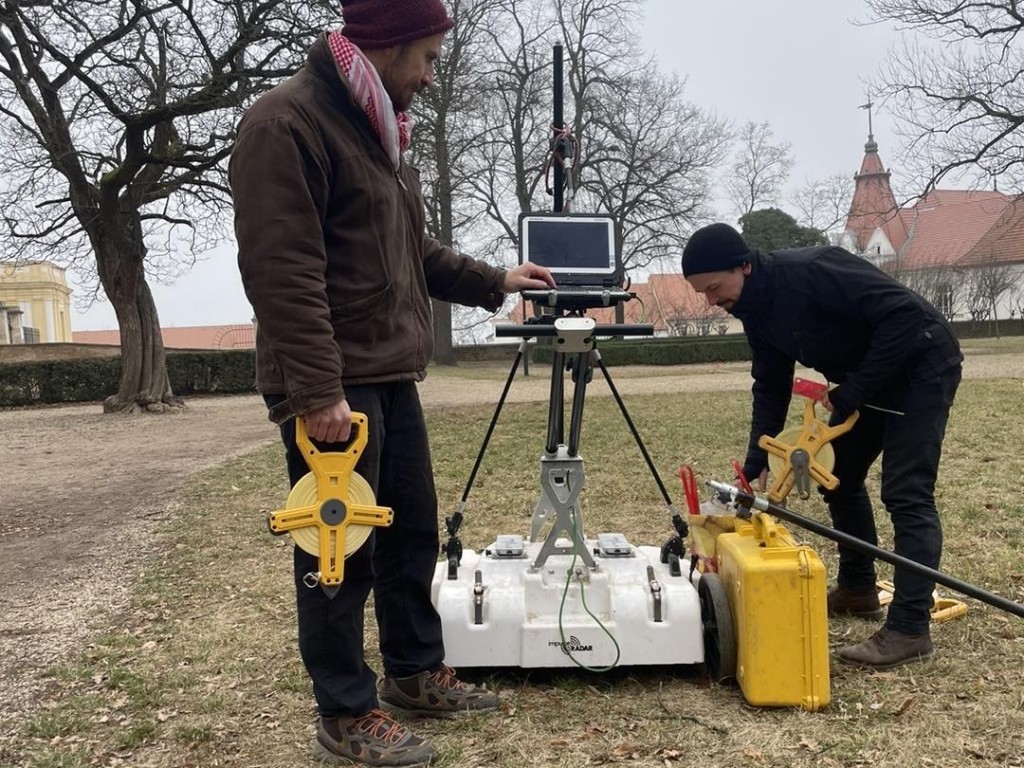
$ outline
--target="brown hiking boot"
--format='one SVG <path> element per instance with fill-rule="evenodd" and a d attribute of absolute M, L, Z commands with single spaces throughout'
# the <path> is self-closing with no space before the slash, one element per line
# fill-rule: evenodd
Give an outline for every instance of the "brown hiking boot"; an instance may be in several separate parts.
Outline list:
<path fill-rule="evenodd" d="M 827 597 L 827 610 L 829 616 L 838 616 L 845 615 L 877 621 L 882 618 L 883 614 L 876 587 L 862 588 L 850 588 L 838 586 L 828 591 Z"/>
<path fill-rule="evenodd" d="M 321 760 L 344 764 L 413 768 L 426 768 L 434 755 L 434 747 L 380 710 L 374 709 L 358 717 L 321 718 L 317 725 L 314 755 Z"/>
<path fill-rule="evenodd" d="M 867 640 L 859 644 L 842 648 L 838 652 L 839 658 L 848 663 L 875 669 L 886 669 L 913 662 L 925 660 L 935 652 L 929 634 L 913 635 L 883 627 Z"/>
<path fill-rule="evenodd" d="M 414 676 L 402 678 L 383 678 L 378 687 L 378 696 L 381 707 L 389 711 L 403 713 L 408 715 L 449 717 L 461 714 L 494 710 L 499 706 L 497 694 L 482 687 L 460 681 L 452 668 L 445 665 L 435 672 L 424 672 Z"/>

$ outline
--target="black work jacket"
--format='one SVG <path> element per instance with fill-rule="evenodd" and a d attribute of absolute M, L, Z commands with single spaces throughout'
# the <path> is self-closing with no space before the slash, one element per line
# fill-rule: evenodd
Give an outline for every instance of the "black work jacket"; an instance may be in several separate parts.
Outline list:
<path fill-rule="evenodd" d="M 795 363 L 814 369 L 837 387 L 829 393 L 836 419 L 842 419 L 866 403 L 886 408 L 899 402 L 911 385 L 932 379 L 962 361 L 959 344 L 946 320 L 931 303 L 864 259 L 836 246 L 751 253 L 751 272 L 731 313 L 741 320 L 752 351 L 753 407 L 751 431 L 744 471 L 748 477 L 756 477 L 767 465 L 766 453 L 756 445 L 761 434 L 776 435 L 783 429 L 791 397 Z"/>

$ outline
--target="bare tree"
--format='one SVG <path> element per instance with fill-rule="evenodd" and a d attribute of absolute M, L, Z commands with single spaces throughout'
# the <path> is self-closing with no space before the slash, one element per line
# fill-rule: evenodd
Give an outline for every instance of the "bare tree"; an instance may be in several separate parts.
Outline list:
<path fill-rule="evenodd" d="M 954 4 L 941 0 L 866 0 L 875 20 L 893 22 L 898 28 L 918 32 L 919 38 L 893 51 L 874 84 L 889 105 L 905 141 L 907 162 L 915 162 L 925 192 L 948 174 L 973 173 L 980 183 L 996 177 L 1008 187 L 1024 190 L 1024 91 L 1019 87 L 1024 70 L 1024 53 L 1018 39 L 1024 28 L 1024 15 L 1018 1 L 962 0 Z"/>
<path fill-rule="evenodd" d="M 725 124 L 683 100 L 683 85 L 678 79 L 659 74 L 651 67 L 640 67 L 635 75 L 623 75 L 616 79 L 616 86 L 594 111 L 588 142 L 592 151 L 581 166 L 580 201 L 595 209 L 612 212 L 619 224 L 624 266 L 628 268 L 645 268 L 655 264 L 670 264 L 674 267 L 690 233 L 701 220 L 707 217 L 713 171 L 726 157 L 729 136 Z"/>
<path fill-rule="evenodd" d="M 951 265 L 938 263 L 922 265 L 912 268 L 906 268 L 904 258 L 898 258 L 882 265 L 883 269 L 906 286 L 920 295 L 936 307 L 945 318 L 951 321 L 966 309 L 966 294 L 963 289 L 961 272 Z"/>
<path fill-rule="evenodd" d="M 446 38 L 442 54 L 436 65 L 434 87 L 423 92 L 414 109 L 417 125 L 410 153 L 410 161 L 422 170 L 428 232 L 442 243 L 458 246 L 460 237 L 480 225 L 483 212 L 478 206 L 466 205 L 475 175 L 473 151 L 479 144 L 493 141 L 493 132 L 486 127 L 485 106 L 479 95 L 486 89 L 483 71 L 487 29 L 496 23 L 495 14 L 501 9 L 498 0 L 451 0 L 448 7 L 456 26 Z M 453 346 L 453 306 L 445 302 L 433 301 L 434 339 L 434 362 L 453 366 L 456 362 Z M 455 330 L 463 337 L 480 323 L 479 313 L 457 312 L 462 317 Z"/>
<path fill-rule="evenodd" d="M 445 61 L 438 71 L 436 100 L 425 100 L 417 153 L 428 185 L 428 218 L 442 226 L 433 231 L 445 234 L 442 200 L 451 197 L 450 241 L 473 245 L 472 250 L 508 255 L 517 245 L 520 214 L 551 209 L 549 149 L 552 133 L 552 42 L 563 44 L 566 76 L 565 115 L 578 152 L 573 159 L 573 210 L 612 213 L 620 224 L 625 264 L 640 269 L 663 257 L 674 264 L 690 229 L 706 215 L 705 204 L 710 197 L 711 173 L 727 154 L 726 124 L 683 101 L 680 81 L 658 74 L 652 61 L 639 58 L 626 32 L 638 21 L 641 0 L 463 0 L 452 5 L 453 13 L 479 13 L 465 37 L 459 33 L 459 19 L 445 55 L 451 59 L 461 49 L 462 72 L 452 81 Z M 455 310 L 454 329 L 466 336 L 478 335 L 480 317 Z M 458 111 L 441 103 L 455 104 L 461 94 Z"/>
<path fill-rule="evenodd" d="M 999 338 L 998 307 L 1000 299 L 1015 288 L 1017 282 L 1013 266 L 990 259 L 986 262 L 980 262 L 963 270 L 962 277 L 965 295 L 965 305 L 973 322 L 982 322 L 988 319 L 992 324 L 995 335 Z"/>
<path fill-rule="evenodd" d="M 1009 313 L 1011 319 L 1016 318 L 1024 319 L 1024 275 L 1018 274 L 1014 288 L 1009 298 L 1010 308 Z"/>
<path fill-rule="evenodd" d="M 536 0 L 499 0 L 499 13 L 484 34 L 489 55 L 484 70 L 486 85 L 480 97 L 485 109 L 483 130 L 491 139 L 480 143 L 469 159 L 473 171 L 472 184 L 474 201 L 483 207 L 495 242 L 518 244 L 518 214 L 550 207 L 542 196 L 551 120 L 551 39 L 554 23 L 549 4 Z"/>
<path fill-rule="evenodd" d="M 773 131 L 767 122 L 757 123 L 751 121 L 746 123 L 738 133 L 739 146 L 735 156 L 735 160 L 724 183 L 729 198 L 740 218 L 760 208 L 776 207 L 783 187 L 787 180 L 794 164 L 789 143 L 774 143 Z"/>
<path fill-rule="evenodd" d="M 331 2 L 287 3 L 282 0 L 125 0 L 105 3 L 83 0 L 31 4 L 7 0 L 0 7 L 0 169 L 3 173 L 4 244 L 17 259 L 38 254 L 96 278 L 115 310 L 121 332 L 122 376 L 118 392 L 103 405 L 107 411 L 143 408 L 156 411 L 179 403 L 169 385 L 157 311 L 146 279 L 223 237 L 222 215 L 229 201 L 224 162 L 232 146 L 235 124 L 244 104 L 299 66 L 314 33 L 332 18 Z"/>
<path fill-rule="evenodd" d="M 670 303 L 662 309 L 664 317 L 672 336 L 707 336 L 713 333 L 724 334 L 728 329 L 728 322 L 722 310 L 702 301 L 687 304 L 677 303 Z"/>
<path fill-rule="evenodd" d="M 826 178 L 810 182 L 793 194 L 791 199 L 795 208 L 800 215 L 799 220 L 802 225 L 822 231 L 833 241 L 840 234 L 850 211 L 854 189 L 851 178 L 845 174 L 836 174 Z"/>
<path fill-rule="evenodd" d="M 506 12 L 513 15 L 491 32 L 493 90 L 490 113 L 506 123 L 503 143 L 481 145 L 491 154 L 481 165 L 491 169 L 478 177 L 477 192 L 497 226 L 499 235 L 517 242 L 516 222 L 520 213 L 548 209 L 551 201 L 541 196 L 552 111 L 549 37 L 554 33 L 564 48 L 567 78 L 565 114 L 579 151 L 573 161 L 573 210 L 610 212 L 620 221 L 624 261 L 628 267 L 643 267 L 664 256 L 674 259 L 688 232 L 706 213 L 713 169 L 725 158 L 727 135 L 725 124 L 684 101 L 681 81 L 658 73 L 653 61 L 641 59 L 630 45 L 628 30 L 636 25 L 641 7 L 639 0 L 532 0 L 503 0 Z"/>

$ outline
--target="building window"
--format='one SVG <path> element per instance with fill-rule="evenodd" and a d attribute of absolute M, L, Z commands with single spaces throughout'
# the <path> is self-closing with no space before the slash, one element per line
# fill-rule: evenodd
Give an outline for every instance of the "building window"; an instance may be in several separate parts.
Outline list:
<path fill-rule="evenodd" d="M 953 286 L 948 283 L 941 283 L 936 290 L 936 307 L 943 316 L 947 319 L 952 319 L 954 314 L 954 293 Z"/>

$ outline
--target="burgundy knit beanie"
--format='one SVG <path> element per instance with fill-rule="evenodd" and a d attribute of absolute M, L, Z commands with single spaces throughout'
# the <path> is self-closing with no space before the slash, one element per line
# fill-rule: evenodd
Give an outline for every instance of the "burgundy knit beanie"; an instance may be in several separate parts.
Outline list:
<path fill-rule="evenodd" d="M 341 0 L 343 23 L 342 34 L 361 49 L 383 49 L 449 31 L 455 26 L 441 0 Z"/>

